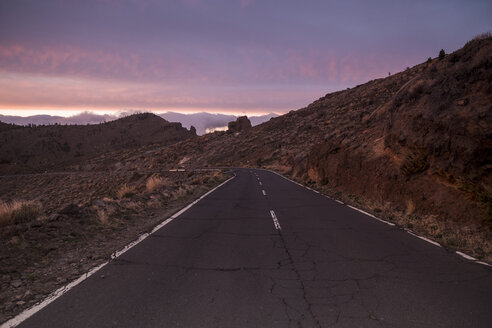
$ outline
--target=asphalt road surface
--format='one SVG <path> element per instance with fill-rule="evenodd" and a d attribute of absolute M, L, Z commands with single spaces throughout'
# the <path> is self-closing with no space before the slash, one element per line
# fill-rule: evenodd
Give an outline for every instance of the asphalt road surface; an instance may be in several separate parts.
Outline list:
<path fill-rule="evenodd" d="M 267 171 L 242 169 L 236 171 L 237 176 L 178 217 L 21 324 L 22 327 L 238 327 L 492 327 L 492 268 L 465 260 L 454 253 L 415 237 L 396 227 L 388 225 Z"/>

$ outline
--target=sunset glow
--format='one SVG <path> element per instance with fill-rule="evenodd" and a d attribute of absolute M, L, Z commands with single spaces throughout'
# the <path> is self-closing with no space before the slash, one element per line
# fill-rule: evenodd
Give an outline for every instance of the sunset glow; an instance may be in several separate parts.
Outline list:
<path fill-rule="evenodd" d="M 473 3 L 441 1 L 386 4 L 384 12 L 364 1 L 335 2 L 327 1 L 312 1 L 307 5 L 294 1 L 281 2 L 245 0 L 229 1 L 166 1 L 0 1 L 0 113 L 25 116 L 29 113 L 54 113 L 64 116 L 87 110 L 103 113 L 114 113 L 129 110 L 195 112 L 202 111 L 222 113 L 281 113 L 300 108 L 329 92 L 347 88 L 401 70 L 435 56 L 439 49 L 455 50 L 475 35 L 490 29 L 491 3 L 478 1 Z M 412 23 L 413 16 L 419 16 L 419 25 Z M 441 15 L 438 26 L 433 19 L 436 14 Z"/>

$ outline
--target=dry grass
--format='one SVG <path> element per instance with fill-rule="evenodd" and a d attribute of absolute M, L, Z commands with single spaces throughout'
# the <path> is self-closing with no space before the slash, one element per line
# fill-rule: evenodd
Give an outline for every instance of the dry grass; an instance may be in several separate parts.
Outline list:
<path fill-rule="evenodd" d="M 105 225 L 105 226 L 108 225 L 109 221 L 108 215 L 106 211 L 102 209 L 101 209 L 97 211 L 97 217 L 98 219 L 100 224 Z"/>
<path fill-rule="evenodd" d="M 146 190 L 150 192 L 162 187 L 164 184 L 164 179 L 160 177 L 156 176 L 153 176 L 149 178 L 146 183 Z"/>
<path fill-rule="evenodd" d="M 415 209 L 415 206 L 412 200 L 408 199 L 406 202 L 406 215 L 410 215 L 414 213 Z"/>
<path fill-rule="evenodd" d="M 185 196 L 187 196 L 186 195 L 188 191 L 186 187 L 180 187 L 172 193 L 173 199 L 176 200 L 181 198 Z"/>
<path fill-rule="evenodd" d="M 476 35 L 472 40 L 472 41 L 477 40 L 483 40 L 491 37 L 492 35 L 491 31 L 487 31 L 487 32 Z"/>
<path fill-rule="evenodd" d="M 117 197 L 121 199 L 124 198 L 128 198 L 134 195 L 135 193 L 135 188 L 126 184 L 123 184 L 117 191 Z"/>
<path fill-rule="evenodd" d="M 0 202 L 0 226 L 30 221 L 36 218 L 40 215 L 42 211 L 42 207 L 41 203 L 34 201 L 14 201 L 9 203 L 4 202 Z"/>

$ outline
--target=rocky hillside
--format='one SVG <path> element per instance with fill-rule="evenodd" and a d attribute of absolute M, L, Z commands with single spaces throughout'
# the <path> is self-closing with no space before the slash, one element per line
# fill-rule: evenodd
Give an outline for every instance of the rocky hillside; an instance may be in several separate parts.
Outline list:
<path fill-rule="evenodd" d="M 194 137 L 195 133 L 182 127 L 180 123 L 170 123 L 155 115 L 148 113 L 144 114 L 136 114 L 106 123 L 94 125 L 76 125 L 18 126 L 1 123 L 0 128 L 0 173 L 15 173 L 59 168 L 67 164 L 76 163 L 103 153 L 123 149 L 131 149 L 151 144 L 166 145 Z"/>
<path fill-rule="evenodd" d="M 234 133 L 218 132 L 186 141 L 142 159 L 150 168 L 163 163 L 169 166 L 254 166 L 274 169 L 381 216 L 436 239 L 449 246 L 466 249 L 479 257 L 492 259 L 491 233 L 492 211 L 492 37 L 481 37 L 468 42 L 463 48 L 442 58 L 435 58 L 387 78 L 374 80 L 351 89 L 328 94 L 302 109 L 294 111 L 248 130 Z M 128 159 L 127 164 L 135 163 L 135 159 Z"/>

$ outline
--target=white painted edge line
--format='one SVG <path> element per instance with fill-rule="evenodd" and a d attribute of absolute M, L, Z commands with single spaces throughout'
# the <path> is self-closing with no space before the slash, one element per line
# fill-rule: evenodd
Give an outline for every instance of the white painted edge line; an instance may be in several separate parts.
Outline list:
<path fill-rule="evenodd" d="M 409 230 L 405 229 L 405 231 L 411 235 L 423 240 L 436 246 L 441 247 L 442 247 L 439 243 L 425 237 L 421 236 L 418 235 Z"/>
<path fill-rule="evenodd" d="M 264 190 L 262 190 L 263 195 L 266 196 L 266 191 Z"/>
<path fill-rule="evenodd" d="M 51 303 L 74 287 L 76 286 L 94 274 L 113 260 L 120 256 L 138 244 L 146 238 L 158 230 L 163 227 L 183 213 L 204 198 L 231 180 L 235 178 L 235 175 L 209 191 L 196 200 L 167 219 L 158 225 L 149 233 L 145 233 L 141 235 L 134 241 L 127 245 L 122 249 L 111 254 L 111 260 L 105 262 L 93 268 L 88 272 L 81 275 L 80 277 L 66 285 L 56 290 L 40 302 L 25 310 L 13 318 L 7 321 L 0 326 L 0 328 L 10 328 L 15 327 Z"/>
<path fill-rule="evenodd" d="M 182 214 L 211 193 L 235 177 L 235 176 L 230 178 L 214 188 L 209 191 L 182 209 L 174 214 L 170 217 L 155 227 L 153 229 L 150 233 L 145 233 L 140 236 L 136 240 L 129 244 L 119 251 L 116 252 L 111 255 L 112 260 L 120 256 L 135 246 L 146 238 L 160 229 Z"/>
<path fill-rule="evenodd" d="M 290 179 L 279 173 L 271 170 L 265 170 L 267 171 L 275 174 L 291 182 L 309 190 L 319 193 L 319 192 L 315 190 L 300 183 Z"/>
<path fill-rule="evenodd" d="M 316 193 L 321 194 L 320 192 L 304 185 L 288 178 L 277 172 L 270 170 L 265 170 L 267 171 L 275 174 L 291 182 L 300 186 Z M 340 204 L 345 205 L 345 203 L 341 201 L 327 195 L 322 195 L 329 199 L 334 201 Z M 386 224 L 386 221 L 382 221 L 385 222 Z"/>
<path fill-rule="evenodd" d="M 281 227 L 277 218 L 274 211 L 272 210 L 270 210 L 270 213 L 272 217 L 274 224 L 274 225 L 277 230 L 281 230 Z"/>
<path fill-rule="evenodd" d="M 1 328 L 8 328 L 15 327 L 39 311 L 51 303 L 71 289 L 86 279 L 91 276 L 103 267 L 109 263 L 109 261 L 107 261 L 93 268 L 88 272 L 84 274 L 75 280 L 64 286 L 56 290 L 43 300 L 30 308 L 22 312 L 13 318 L 6 322 L 1 325 Z"/>
<path fill-rule="evenodd" d="M 473 257 L 459 251 L 456 251 L 456 255 L 457 254 L 462 257 L 468 260 L 473 261 L 478 261 L 477 259 Z"/>
<path fill-rule="evenodd" d="M 355 207 L 350 205 L 346 204 L 346 206 L 366 215 L 374 219 L 391 226 L 395 226 L 395 224 L 381 219 L 373 215 Z"/>
<path fill-rule="evenodd" d="M 478 260 L 478 259 L 464 253 L 459 251 L 455 251 L 456 254 L 466 259 L 475 263 L 483 265 L 488 267 L 492 267 L 492 265 L 488 263 L 481 261 Z"/>

